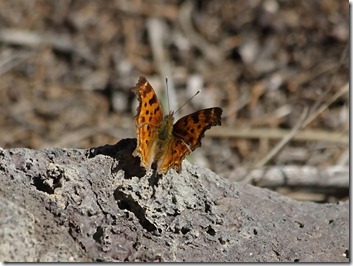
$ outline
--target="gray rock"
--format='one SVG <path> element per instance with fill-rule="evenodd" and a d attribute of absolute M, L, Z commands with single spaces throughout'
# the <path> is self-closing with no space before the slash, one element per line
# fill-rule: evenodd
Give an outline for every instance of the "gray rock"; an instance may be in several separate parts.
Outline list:
<path fill-rule="evenodd" d="M 26 149 L 0 149 L 0 239 L 0 261 L 7 261 L 166 261 L 213 262 L 221 261 L 262 262 L 349 262 L 349 203 L 323 204 L 295 201 L 269 190 L 236 183 L 231 184 L 209 170 L 199 168 L 184 161 L 181 175 L 172 170 L 163 176 L 147 173 L 139 167 L 139 159 L 131 156 L 136 144 L 136 139 L 125 139 L 113 146 L 108 145 L 89 150 L 48 149 L 38 151 Z"/>

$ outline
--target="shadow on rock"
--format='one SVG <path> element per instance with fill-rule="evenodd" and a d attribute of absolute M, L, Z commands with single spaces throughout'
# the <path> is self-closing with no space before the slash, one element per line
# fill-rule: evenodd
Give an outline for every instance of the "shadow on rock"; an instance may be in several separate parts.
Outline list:
<path fill-rule="evenodd" d="M 112 167 L 112 172 L 116 172 L 122 169 L 125 173 L 125 178 L 129 180 L 132 176 L 143 177 L 146 173 L 145 169 L 140 166 L 140 159 L 137 155 L 135 158 L 132 154 L 136 148 L 137 140 L 134 138 L 130 138 L 128 139 L 123 139 L 114 145 L 106 145 L 93 148 L 90 149 L 88 157 L 92 158 L 98 155 L 105 155 L 110 157 L 118 161 L 118 165 Z"/>

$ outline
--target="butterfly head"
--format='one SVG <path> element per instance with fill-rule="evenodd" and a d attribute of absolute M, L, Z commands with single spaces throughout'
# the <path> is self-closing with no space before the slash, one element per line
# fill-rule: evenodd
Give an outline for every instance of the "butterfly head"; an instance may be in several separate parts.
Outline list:
<path fill-rule="evenodd" d="M 175 112 L 174 111 L 170 111 L 169 114 L 165 115 L 164 119 L 170 119 L 174 120 L 174 114 Z"/>

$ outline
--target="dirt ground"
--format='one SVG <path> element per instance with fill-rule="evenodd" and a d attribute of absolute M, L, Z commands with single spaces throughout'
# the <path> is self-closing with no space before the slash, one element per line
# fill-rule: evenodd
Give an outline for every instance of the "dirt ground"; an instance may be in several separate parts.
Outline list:
<path fill-rule="evenodd" d="M 77 148 L 88 148 L 115 143 L 124 138 L 136 136 L 134 117 L 136 113 L 137 99 L 131 90 L 141 75 L 146 76 L 154 87 L 167 112 L 167 100 L 165 90 L 165 77 L 169 77 L 169 93 L 171 109 L 175 110 L 201 88 L 201 93 L 176 114 L 177 118 L 203 108 L 218 106 L 223 109 L 222 126 L 207 131 L 200 147 L 189 156 L 188 160 L 198 165 L 210 168 L 222 177 L 229 178 L 239 167 L 250 168 L 256 167 L 311 166 L 321 169 L 332 167 L 348 167 L 349 155 L 348 139 L 349 121 L 349 101 L 348 85 L 349 1 L 327 0 L 296 1 L 264 0 L 176 1 L 138 0 L 128 1 L 36 0 L 0 1 L 0 146 L 5 148 L 24 147 L 39 149 L 54 147 Z M 349 192 L 348 188 L 335 194 L 326 192 L 318 198 L 313 196 L 308 199 L 323 202 L 346 198 Z M 280 151 L 265 159 L 272 149 L 286 137 L 290 140 Z M 281 187 L 283 193 L 295 192 L 295 187 L 287 190 Z M 296 135 L 291 137 L 294 128 Z"/>

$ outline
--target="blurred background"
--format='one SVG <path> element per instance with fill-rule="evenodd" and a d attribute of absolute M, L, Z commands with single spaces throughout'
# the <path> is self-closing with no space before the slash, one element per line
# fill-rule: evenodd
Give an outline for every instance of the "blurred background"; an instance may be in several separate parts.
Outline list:
<path fill-rule="evenodd" d="M 349 70 L 349 3 L 345 0 L 247 0 L 192 1 L 184 0 L 126 0 L 104 1 L 69 0 L 0 0 L 0 146 L 4 148 L 26 147 L 31 149 L 60 148 L 89 148 L 116 143 L 123 138 L 136 138 L 134 118 L 138 102 L 131 90 L 141 75 L 146 76 L 156 91 L 166 113 L 168 109 L 165 88 L 165 76 L 169 79 L 169 95 L 172 110 L 176 110 L 198 90 L 203 91 L 176 114 L 176 119 L 200 109 L 215 106 L 223 108 L 222 126 L 208 130 L 201 146 L 187 158 L 190 162 L 210 169 L 231 182 L 244 182 L 273 189 L 296 199 L 320 202 L 331 202 L 347 199 L 349 194 L 348 166 L 349 162 L 349 95 L 348 90 Z"/>

